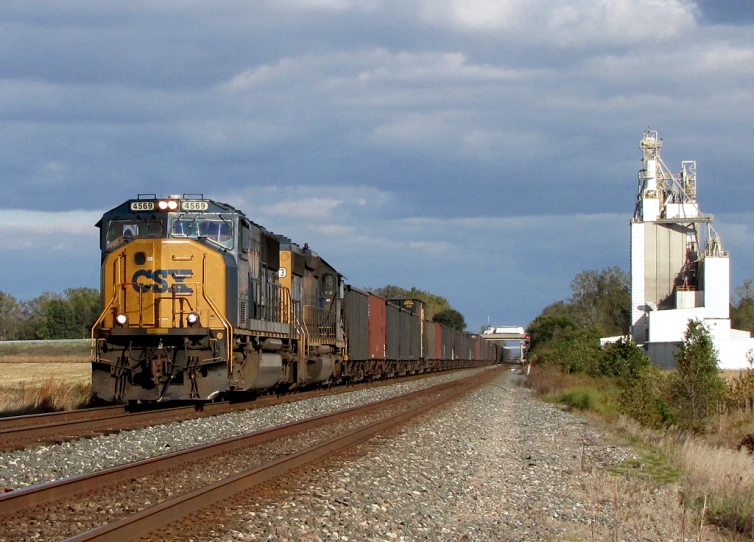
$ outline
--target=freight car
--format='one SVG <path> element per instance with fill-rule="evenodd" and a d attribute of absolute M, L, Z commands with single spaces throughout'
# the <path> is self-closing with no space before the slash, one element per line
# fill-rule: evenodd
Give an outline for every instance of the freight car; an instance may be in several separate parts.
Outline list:
<path fill-rule="evenodd" d="M 92 390 L 101 399 L 112 401 L 212 400 L 234 392 L 288 391 L 301 387 L 359 381 L 495 362 L 500 352 L 478 336 L 463 334 L 429 321 L 419 300 L 386 300 L 346 285 L 342 274 L 306 245 L 302 247 L 283 236 L 273 234 L 231 206 L 194 194 L 158 198 L 153 194 L 142 194 L 106 212 L 99 222 L 101 257 L 101 288 L 104 309 L 92 330 Z"/>

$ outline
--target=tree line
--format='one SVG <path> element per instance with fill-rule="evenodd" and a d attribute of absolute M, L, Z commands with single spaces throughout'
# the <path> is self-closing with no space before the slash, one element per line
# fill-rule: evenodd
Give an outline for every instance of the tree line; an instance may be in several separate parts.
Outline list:
<path fill-rule="evenodd" d="M 20 301 L 8 293 L 0 291 L 0 340 L 39 340 L 88 338 L 92 327 L 102 311 L 101 298 L 98 289 L 83 287 L 66 289 L 63 294 L 46 292 L 33 299 Z"/>
<path fill-rule="evenodd" d="M 537 364 L 551 367 L 568 374 L 579 373 L 595 378 L 609 378 L 619 390 L 615 400 L 621 412 L 648 426 L 657 427 L 672 425 L 695 431 L 704 430 L 711 416 L 721 409 L 736 408 L 754 395 L 754 373 L 745 373 L 728 385 L 721 379 L 718 368 L 719 359 L 709 330 L 702 321 L 689 321 L 684 337 L 675 352 L 675 370 L 668 372 L 653 365 L 641 349 L 628 338 L 630 322 L 630 280 L 628 274 L 615 266 L 601 271 L 585 271 L 577 275 L 571 284 L 572 296 L 568 299 L 549 305 L 529 324 L 528 331 L 531 337 L 530 360 Z M 730 302 L 732 326 L 737 329 L 754 331 L 754 286 L 752 280 L 746 280 L 735 292 Z M 600 346 L 600 337 L 622 335 L 619 341 Z"/>
<path fill-rule="evenodd" d="M 101 313 L 103 307 L 98 289 L 83 287 L 66 289 L 62 294 L 50 292 L 46 292 L 34 299 L 21 301 L 6 292 L 0 291 L 0 340 L 39 340 L 88 338 L 92 327 Z M 416 288 L 406 289 L 391 285 L 380 288 L 366 289 L 382 297 L 419 299 L 425 303 L 428 314 L 436 321 L 463 332 L 467 326 L 462 314 L 451 307 L 446 298 Z"/>

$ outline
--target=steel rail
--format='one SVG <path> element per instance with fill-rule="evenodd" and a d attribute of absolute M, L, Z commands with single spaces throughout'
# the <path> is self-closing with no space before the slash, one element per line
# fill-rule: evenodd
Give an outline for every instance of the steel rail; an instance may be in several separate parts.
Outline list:
<path fill-rule="evenodd" d="M 123 407 L 114 407 L 113 410 L 103 412 L 101 416 L 95 417 L 87 417 L 75 416 L 71 419 L 62 416 L 63 420 L 50 422 L 29 427 L 16 427 L 0 431 L 0 450 L 16 449 L 24 447 L 29 444 L 64 441 L 88 435 L 119 430 L 160 420 L 185 419 L 187 415 L 196 411 L 195 406 L 185 406 L 161 410 L 150 410 L 132 413 L 125 412 Z"/>
<path fill-rule="evenodd" d="M 70 538 L 69 542 L 117 540 L 120 542 L 149 534 L 162 527 L 179 520 L 196 511 L 207 507 L 309 463 L 326 458 L 337 452 L 360 443 L 379 433 L 450 401 L 456 397 L 492 380 L 497 375 L 497 371 L 485 371 L 484 373 L 455 382 L 456 386 L 440 397 L 393 417 L 376 422 L 258 467 L 251 469 L 143 510 L 137 513 Z"/>
<path fill-rule="evenodd" d="M 229 402 L 194 404 L 169 408 L 151 409 L 138 412 L 126 412 L 122 406 L 115 406 L 4 418 L 0 418 L 0 450 L 13 450 L 36 444 L 65 441 L 98 434 L 142 427 L 146 425 L 164 423 L 217 415 L 242 410 L 267 407 L 276 404 L 293 402 L 329 394 L 343 393 L 369 387 L 375 387 L 437 376 L 437 373 L 421 373 L 421 374 L 384 380 L 360 383 L 353 386 L 339 386 L 332 390 L 316 389 L 278 396 L 265 396 L 249 401 L 235 403 Z"/>
<path fill-rule="evenodd" d="M 93 419 L 97 418 L 101 419 L 111 416 L 110 412 L 116 411 L 123 412 L 123 406 L 117 405 L 113 406 L 89 408 L 66 411 L 4 417 L 0 419 L 0 436 L 5 431 L 21 427 L 29 427 L 37 425 L 45 425 L 68 419 Z"/>
<path fill-rule="evenodd" d="M 81 493 L 88 492 L 120 482 L 145 476 L 161 470 L 168 469 L 229 452 L 241 448 L 253 446 L 294 433 L 312 429 L 394 404 L 453 388 L 477 375 L 462 380 L 439 385 L 381 401 L 374 402 L 324 415 L 207 444 L 151 458 L 53 482 L 41 484 L 13 491 L 0 495 L 0 515 L 5 515 Z"/>

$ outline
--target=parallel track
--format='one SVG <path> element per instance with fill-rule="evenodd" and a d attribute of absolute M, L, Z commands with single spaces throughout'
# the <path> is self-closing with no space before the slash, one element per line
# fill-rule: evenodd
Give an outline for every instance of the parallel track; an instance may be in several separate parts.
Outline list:
<path fill-rule="evenodd" d="M 263 465 L 170 500 L 77 536 L 70 540 L 125 540 L 148 534 L 188 515 L 192 512 L 211 505 L 256 485 L 310 462 L 329 457 L 334 453 L 359 443 L 392 426 L 403 422 L 495 378 L 500 373 L 493 370 L 402 396 L 230 439 L 90 474 L 23 489 L 0 496 L 0 515 L 17 513 L 44 504 L 134 480 L 164 470 L 202 461 L 239 449 L 249 447 L 297 433 L 302 433 L 329 424 L 335 424 L 347 418 L 376 412 L 390 405 L 402 403 L 434 395 L 431 400 L 391 418 L 387 418 Z"/>
<path fill-rule="evenodd" d="M 52 413 L 0 418 L 0 451 L 15 450 L 35 445 L 64 442 L 70 440 L 159 424 L 210 416 L 254 408 L 266 407 L 276 404 L 292 402 L 333 393 L 341 393 L 369 387 L 386 385 L 434 376 L 439 373 L 424 373 L 424 374 L 358 384 L 353 386 L 339 386 L 330 390 L 318 389 L 278 396 L 264 396 L 252 401 L 209 403 L 148 410 L 137 412 L 126 412 L 123 406 L 113 406 Z"/>

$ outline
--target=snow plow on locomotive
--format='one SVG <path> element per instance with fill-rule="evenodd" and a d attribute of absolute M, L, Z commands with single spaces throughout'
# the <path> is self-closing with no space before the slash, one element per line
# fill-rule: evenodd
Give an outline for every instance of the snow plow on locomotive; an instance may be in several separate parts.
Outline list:
<path fill-rule="evenodd" d="M 92 392 L 102 399 L 116 402 L 207 401 L 238 392 L 288 391 L 300 387 L 380 378 L 495 362 L 498 358 L 497 348 L 478 337 L 443 328 L 426 320 L 421 301 L 389 301 L 346 285 L 343 276 L 308 246 L 301 247 L 284 237 L 271 233 L 229 205 L 191 194 L 160 199 L 149 193 L 127 201 L 104 214 L 100 221 L 101 283 L 104 310 L 92 329 Z"/>

